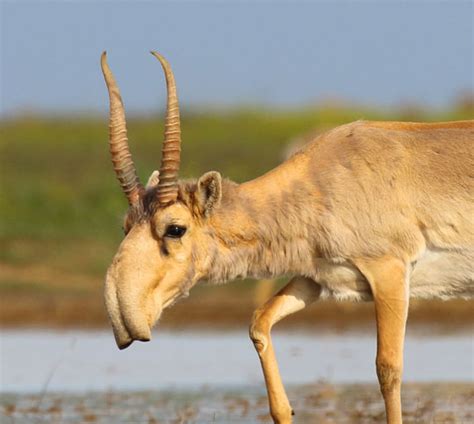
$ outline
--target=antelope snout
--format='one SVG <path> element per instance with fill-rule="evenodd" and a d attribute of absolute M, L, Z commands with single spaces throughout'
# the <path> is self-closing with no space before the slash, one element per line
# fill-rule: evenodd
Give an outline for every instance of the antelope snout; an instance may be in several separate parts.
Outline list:
<path fill-rule="evenodd" d="M 135 320 L 131 323 L 129 319 L 125 321 L 123 326 L 120 324 L 122 323 L 112 322 L 116 343 L 120 350 L 126 349 L 128 347 L 135 341 L 147 342 L 151 340 L 151 328 L 144 322 L 140 320 Z"/>
<path fill-rule="evenodd" d="M 131 345 L 134 341 L 141 341 L 146 342 L 151 340 L 151 323 L 147 313 L 137 300 L 138 296 L 130 290 L 119 285 L 112 269 L 108 273 L 105 286 L 105 301 L 106 307 L 113 330 L 116 343 L 119 349 L 124 349 Z M 118 285 L 122 290 L 118 290 Z"/>
<path fill-rule="evenodd" d="M 143 310 L 136 308 L 131 308 L 126 306 L 120 308 L 120 311 L 127 337 L 122 338 L 122 337 L 116 338 L 117 344 L 120 349 L 124 349 L 130 345 L 134 341 L 147 342 L 151 340 L 151 326 L 146 314 Z"/>

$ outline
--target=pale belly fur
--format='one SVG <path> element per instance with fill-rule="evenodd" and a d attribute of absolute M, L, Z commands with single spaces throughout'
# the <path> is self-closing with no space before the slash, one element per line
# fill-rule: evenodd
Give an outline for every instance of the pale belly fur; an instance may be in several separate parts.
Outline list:
<path fill-rule="evenodd" d="M 412 264 L 409 274 L 410 298 L 436 298 L 440 299 L 461 298 L 474 298 L 474 250 L 466 250 L 460 251 L 437 249 L 431 249 L 425 251 L 416 263 Z M 317 263 L 317 272 L 313 278 L 323 287 L 322 295 L 323 299 L 328 297 L 343 300 L 359 301 L 372 299 L 370 287 L 366 279 L 354 265 L 346 261 L 334 261 L 319 259 Z"/>

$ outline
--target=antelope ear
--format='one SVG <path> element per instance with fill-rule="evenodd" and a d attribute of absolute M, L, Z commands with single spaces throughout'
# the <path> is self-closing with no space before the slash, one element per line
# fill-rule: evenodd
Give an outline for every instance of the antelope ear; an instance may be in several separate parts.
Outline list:
<path fill-rule="evenodd" d="M 148 189 L 157 186 L 159 182 L 159 172 L 158 170 L 154 170 L 150 176 L 146 185 L 146 189 Z"/>
<path fill-rule="evenodd" d="M 210 171 L 201 176 L 198 181 L 197 186 L 197 199 L 199 203 L 199 206 L 204 216 L 209 216 L 213 209 L 219 205 L 221 200 L 222 194 L 222 178 L 219 172 L 214 171 Z"/>

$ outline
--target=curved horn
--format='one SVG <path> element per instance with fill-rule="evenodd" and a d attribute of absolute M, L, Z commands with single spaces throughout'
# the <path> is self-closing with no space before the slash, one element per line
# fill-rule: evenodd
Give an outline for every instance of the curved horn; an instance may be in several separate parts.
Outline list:
<path fill-rule="evenodd" d="M 119 89 L 112 73 L 107 63 L 105 50 L 101 57 L 101 66 L 102 70 L 109 94 L 110 102 L 109 127 L 109 145 L 113 166 L 117 177 L 130 205 L 135 206 L 139 204 L 141 195 L 144 189 L 138 178 L 128 145 L 126 122 L 124 108 Z"/>
<path fill-rule="evenodd" d="M 181 141 L 180 115 L 175 80 L 169 63 L 158 53 L 152 50 L 151 54 L 159 60 L 165 73 L 167 88 L 167 109 L 165 121 L 165 127 L 161 164 L 159 174 L 160 175 L 158 187 L 158 202 L 163 205 L 176 201 L 178 190 L 177 180 L 180 163 Z"/>

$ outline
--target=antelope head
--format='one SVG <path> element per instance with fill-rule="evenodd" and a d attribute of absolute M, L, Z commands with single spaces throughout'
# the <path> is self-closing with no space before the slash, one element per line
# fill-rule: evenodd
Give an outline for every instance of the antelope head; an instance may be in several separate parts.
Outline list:
<path fill-rule="evenodd" d="M 105 51 L 101 58 L 101 64 L 110 99 L 109 144 L 114 170 L 129 204 L 124 226 L 125 236 L 107 272 L 105 287 L 105 302 L 117 344 L 122 349 L 127 347 L 135 340 L 150 341 L 152 327 L 159 318 L 163 310 L 188 293 L 189 289 L 201 279 L 209 265 L 210 256 L 206 250 L 212 236 L 209 226 L 210 215 L 221 199 L 221 175 L 216 172 L 207 172 L 197 182 L 181 183 L 177 180 L 180 162 L 181 140 L 180 118 L 176 87 L 172 71 L 167 61 L 156 52 L 151 52 L 160 62 L 165 73 L 167 88 L 167 109 L 160 171 L 153 172 L 146 186 L 141 185 L 129 150 L 124 109 L 119 90 L 106 60 Z"/>

